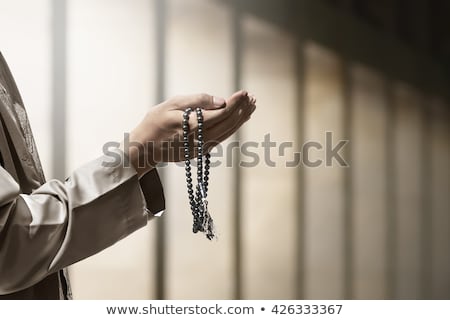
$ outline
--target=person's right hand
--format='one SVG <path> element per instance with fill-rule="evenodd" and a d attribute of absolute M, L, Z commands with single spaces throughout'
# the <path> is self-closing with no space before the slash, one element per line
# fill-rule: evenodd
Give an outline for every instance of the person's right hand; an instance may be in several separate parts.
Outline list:
<path fill-rule="evenodd" d="M 242 124 L 248 120 L 256 108 L 256 99 L 245 91 L 238 91 L 226 100 L 205 94 L 174 97 L 151 108 L 138 126 L 130 132 L 130 147 L 125 151 L 134 167 L 140 176 L 152 169 L 160 162 L 175 162 L 184 160 L 183 135 L 182 123 L 184 110 L 189 107 L 193 109 L 199 107 L 203 109 L 204 124 L 203 131 L 205 146 L 210 149 L 230 136 L 239 129 Z M 197 128 L 197 121 L 194 111 L 189 120 L 189 124 L 191 136 L 190 155 L 194 158 L 197 141 L 193 133 Z"/>

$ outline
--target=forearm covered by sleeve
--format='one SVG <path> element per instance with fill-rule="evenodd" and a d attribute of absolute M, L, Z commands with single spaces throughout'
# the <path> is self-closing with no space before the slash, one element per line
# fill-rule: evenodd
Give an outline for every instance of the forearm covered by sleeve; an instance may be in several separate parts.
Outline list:
<path fill-rule="evenodd" d="M 64 182 L 53 180 L 49 181 L 29 195 L 21 194 L 18 183 L 0 166 L 0 295 L 24 289 L 39 281 L 49 274 L 103 250 L 146 224 L 149 218 L 164 209 L 164 199 L 159 178 L 155 169 L 139 180 L 134 168 L 124 165 L 125 156 L 118 150 L 122 160 L 112 165 L 109 157 L 103 156 L 79 168 Z"/>

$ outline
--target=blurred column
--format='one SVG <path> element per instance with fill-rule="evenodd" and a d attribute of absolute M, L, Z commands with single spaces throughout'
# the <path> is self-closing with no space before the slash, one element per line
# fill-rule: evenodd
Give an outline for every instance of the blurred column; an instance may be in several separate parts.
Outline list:
<path fill-rule="evenodd" d="M 155 16 L 155 24 L 154 33 L 155 37 L 156 53 L 155 57 L 156 61 L 156 65 L 153 71 L 156 78 L 156 82 L 155 103 L 159 103 L 165 99 L 166 75 L 166 42 L 167 4 L 166 0 L 152 0 L 154 4 Z M 166 244 L 165 240 L 166 232 L 166 219 L 157 219 L 155 222 L 155 238 L 156 244 L 154 260 L 155 258 L 155 298 L 160 300 L 165 299 L 166 294 L 165 277 L 167 268 L 166 265 Z M 165 168 L 159 168 L 158 171 L 163 185 L 166 185 L 165 174 Z"/>
<path fill-rule="evenodd" d="M 208 241 L 203 234 L 192 234 L 192 216 L 188 202 L 185 177 L 184 164 L 171 164 L 166 172 L 166 199 L 167 206 L 166 217 L 166 239 L 167 257 L 166 286 L 167 298 L 174 299 L 233 299 L 234 280 L 233 267 L 233 239 L 234 235 L 232 215 L 233 209 L 233 169 L 228 158 L 231 154 L 226 153 L 227 142 L 213 152 L 212 162 L 221 161 L 221 166 L 211 168 L 208 198 L 210 211 L 219 233 L 218 241 Z M 179 94 L 207 93 L 228 98 L 233 88 L 232 39 L 230 26 L 231 12 L 228 6 L 209 0 L 170 0 L 167 4 L 167 83 L 166 88 L 168 97 Z M 217 156 L 217 150 L 223 150 L 223 156 Z M 197 167 L 192 166 L 194 176 Z"/>
<path fill-rule="evenodd" d="M 449 126 L 449 105 L 442 100 L 436 98 L 431 103 L 431 108 L 432 112 L 431 119 L 430 143 L 431 159 L 431 207 L 428 215 L 431 220 L 431 241 L 432 255 L 431 267 L 432 273 L 431 277 L 432 281 L 431 286 L 432 291 L 431 296 L 432 299 L 450 299 L 450 205 L 449 201 L 450 179 L 450 174 L 449 165 L 450 161 Z"/>
<path fill-rule="evenodd" d="M 352 85 L 351 101 L 353 106 L 352 153 L 352 181 L 353 243 L 352 278 L 353 290 L 353 298 L 360 299 L 384 299 L 387 290 L 386 281 L 386 234 L 387 230 L 386 211 L 386 195 L 385 191 L 386 177 L 383 173 L 387 165 L 385 156 L 387 115 L 386 111 L 387 105 L 385 96 L 383 79 L 379 74 L 364 66 L 355 63 L 351 73 Z"/>
<path fill-rule="evenodd" d="M 396 225 L 395 243 L 396 249 L 395 266 L 396 278 L 394 298 L 403 299 L 420 299 L 420 289 L 421 227 L 420 223 L 421 219 L 422 200 L 421 187 L 421 149 L 422 127 L 420 107 L 421 108 L 420 98 L 414 89 L 404 84 L 395 85 L 394 101 L 396 116 L 395 131 L 394 135 L 395 143 L 394 165 L 395 171 L 395 203 Z"/>
<path fill-rule="evenodd" d="M 257 109 L 251 119 L 241 131 L 241 145 L 246 147 L 242 151 L 243 166 L 241 170 L 242 174 L 242 280 L 242 294 L 244 299 L 294 299 L 297 293 L 297 278 L 296 234 L 297 220 L 296 193 L 297 163 L 287 165 L 290 161 L 294 162 L 294 150 L 298 151 L 296 126 L 298 125 L 296 116 L 297 86 L 295 41 L 287 34 L 268 23 L 246 15 L 243 24 L 243 86 L 257 96 Z"/>
<path fill-rule="evenodd" d="M 238 164 L 241 160 L 241 152 L 233 152 L 232 156 L 232 160 L 236 165 L 233 166 L 233 215 L 234 245 L 233 251 L 234 253 L 234 266 L 233 271 L 234 288 L 233 299 L 242 299 L 242 245 L 242 200 L 243 196 L 242 187 L 242 168 Z M 244 16 L 240 0 L 233 0 L 232 5 L 232 16 L 231 21 L 233 56 L 233 91 L 242 90 L 242 82 L 243 42 L 243 18 Z M 241 141 L 241 130 L 239 130 L 229 139 Z"/>
<path fill-rule="evenodd" d="M 51 142 L 53 150 L 52 158 L 53 162 L 52 170 L 55 178 L 62 180 L 66 178 L 66 164 L 67 166 L 66 154 L 67 116 L 66 118 L 67 106 L 67 31 L 67 0 L 53 0 L 52 3 L 52 77 L 52 116 L 51 120 L 52 130 Z"/>
<path fill-rule="evenodd" d="M 101 155 L 103 144 L 109 141 L 121 141 L 125 132 L 129 132 L 142 119 L 148 107 L 154 103 L 156 86 L 155 81 L 156 74 L 150 72 L 155 69 L 155 63 L 154 4 L 152 0 L 136 0 L 132 1 L 118 0 L 69 0 L 68 5 L 68 108 L 67 112 L 68 132 L 68 142 L 67 151 L 68 167 L 71 171 L 83 163 Z M 72 281 L 75 298 L 84 299 L 100 298 L 105 299 L 138 299 L 154 297 L 154 226 L 151 221 L 148 226 L 109 249 L 93 257 L 76 264 L 71 269 Z"/>
<path fill-rule="evenodd" d="M 331 132 L 332 141 L 327 142 L 333 146 L 343 139 L 344 133 L 342 122 L 343 107 L 342 82 L 343 70 L 341 61 L 334 53 L 314 44 L 309 44 L 306 49 L 305 101 L 305 141 L 312 141 L 321 145 L 322 149 L 318 150 L 317 146 L 304 151 L 303 158 L 310 162 L 323 161 L 317 167 L 305 167 L 305 293 L 306 299 L 338 299 L 343 298 L 344 292 L 344 225 L 344 170 L 334 159 L 331 165 L 326 165 L 326 132 Z"/>

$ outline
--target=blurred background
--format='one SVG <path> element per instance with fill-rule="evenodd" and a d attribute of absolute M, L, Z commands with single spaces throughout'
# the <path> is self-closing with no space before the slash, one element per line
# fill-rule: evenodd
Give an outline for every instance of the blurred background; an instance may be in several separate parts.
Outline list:
<path fill-rule="evenodd" d="M 47 178 L 64 178 L 75 168 L 101 154 L 104 142 L 122 140 L 124 131 L 130 131 L 144 115 L 148 107 L 176 94 L 206 92 L 224 97 L 243 87 L 258 97 L 258 108 L 251 121 L 224 145 L 236 140 L 257 142 L 260 146 L 252 150 L 264 159 L 261 143 L 267 133 L 278 146 L 270 151 L 275 167 L 262 162 L 248 169 L 236 165 L 247 156 L 234 152 L 232 166 L 222 165 L 211 170 L 210 209 L 220 232 L 220 240 L 211 242 L 199 235 L 193 235 L 182 166 L 171 165 L 160 169 L 164 182 L 167 205 L 165 215 L 111 248 L 69 268 L 76 299 L 450 299 L 449 117 L 450 67 L 450 4 L 444 0 L 127 0 L 0 0 L 0 48 L 15 76 L 26 105 Z M 285 167 L 307 140 L 325 144 L 326 131 L 333 133 L 333 145 L 343 138 L 350 141 L 340 152 L 350 167 L 341 167 L 336 163 L 311 169 L 301 165 Z M 283 142 L 294 143 L 282 155 L 277 148 Z M 310 154 L 311 159 L 326 159 L 322 149 Z"/>

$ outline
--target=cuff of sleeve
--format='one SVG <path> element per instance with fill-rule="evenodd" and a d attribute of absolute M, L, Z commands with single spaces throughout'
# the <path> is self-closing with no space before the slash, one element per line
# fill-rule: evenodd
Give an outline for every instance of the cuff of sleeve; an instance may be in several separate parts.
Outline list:
<path fill-rule="evenodd" d="M 144 198 L 146 202 L 146 209 L 149 215 L 149 218 L 156 216 L 158 217 L 162 215 L 165 209 L 165 199 L 162 184 L 158 173 L 156 169 L 154 169 L 142 176 L 139 181 Z"/>

